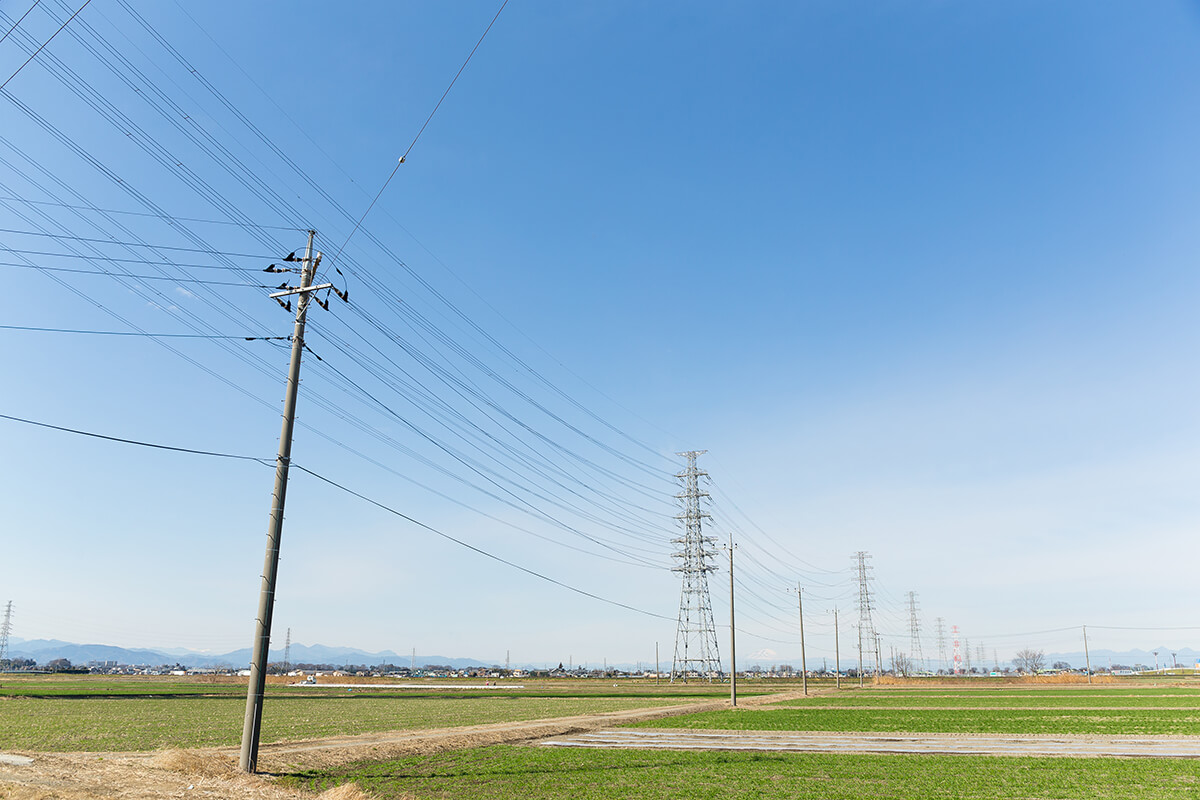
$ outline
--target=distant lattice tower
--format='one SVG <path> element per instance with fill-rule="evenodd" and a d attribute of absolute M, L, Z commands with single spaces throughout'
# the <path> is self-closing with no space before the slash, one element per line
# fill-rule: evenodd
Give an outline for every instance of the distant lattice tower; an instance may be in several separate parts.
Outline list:
<path fill-rule="evenodd" d="M 873 674 L 878 676 L 880 671 L 877 637 L 872 618 L 873 600 L 873 594 L 870 588 L 870 572 L 871 568 L 869 564 L 870 554 L 865 551 L 858 551 L 855 555 L 859 593 L 858 600 L 859 622 L 858 629 L 859 671 L 863 670 L 863 639 L 867 639 L 868 653 L 873 645 L 876 649 L 875 662 Z"/>
<path fill-rule="evenodd" d="M 907 596 L 910 616 L 910 655 L 913 663 L 921 669 L 925 668 L 920 636 L 920 623 L 918 613 L 918 609 L 915 592 L 909 591 Z"/>
<path fill-rule="evenodd" d="M 5 611 L 2 622 L 0 622 L 0 663 L 8 663 L 8 647 L 11 628 L 12 608 L 13 604 L 11 600 L 6 603 Z"/>
<path fill-rule="evenodd" d="M 707 577 L 716 567 L 711 563 L 716 554 L 714 537 L 703 535 L 703 520 L 712 518 L 704 511 L 703 502 L 710 495 L 700 489 L 700 478 L 707 478 L 707 473 L 697 468 L 696 458 L 707 451 L 689 451 L 677 454 L 686 457 L 687 468 L 676 476 L 681 481 L 682 491 L 676 496 L 682 504 L 682 512 L 677 516 L 683 528 L 683 536 L 672 540 L 680 548 L 672 555 L 680 562 L 671 570 L 680 574 L 682 581 L 675 647 L 670 680 L 674 682 L 678 678 L 685 680 L 690 671 L 709 678 L 722 672 Z"/>
<path fill-rule="evenodd" d="M 290 657 L 291 635 L 290 626 L 287 630 L 283 657 L 282 674 L 287 675 L 290 671 Z"/>
<path fill-rule="evenodd" d="M 961 644 L 959 638 L 959 627 L 956 625 L 951 627 L 953 650 L 953 673 L 957 675 L 962 673 L 962 663 Z"/>
<path fill-rule="evenodd" d="M 938 671 L 942 672 L 946 670 L 946 655 L 945 622 L 943 617 L 936 617 L 936 634 L 938 654 Z"/>

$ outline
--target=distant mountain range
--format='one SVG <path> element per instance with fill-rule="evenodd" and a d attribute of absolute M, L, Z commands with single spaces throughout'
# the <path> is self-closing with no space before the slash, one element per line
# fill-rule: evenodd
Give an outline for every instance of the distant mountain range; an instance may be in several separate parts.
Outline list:
<path fill-rule="evenodd" d="M 25 640 L 14 637 L 9 640 L 10 658 L 27 658 L 43 665 L 55 659 L 64 658 L 76 665 L 85 666 L 90 662 L 114 661 L 120 664 L 139 666 L 179 665 L 190 668 L 227 667 L 237 669 L 249 667 L 250 648 L 218 654 L 176 648 L 132 649 L 100 644 L 81 644 L 49 639 Z M 292 643 L 290 653 L 290 664 L 365 665 L 393 664 L 399 666 L 414 664 L 418 667 L 429 665 L 447 666 L 457 669 L 496 666 L 498 662 L 434 655 L 402 655 L 391 651 L 367 652 L 356 648 Z M 1157 663 L 1153 649 L 1118 651 L 1098 649 L 1090 652 L 1092 669 L 1106 669 L 1111 665 L 1143 665 L 1152 667 Z M 739 662 L 739 671 L 756 666 L 766 667 L 790 663 L 798 669 L 799 659 L 774 656 L 765 659 L 761 652 Z M 1076 668 L 1085 666 L 1085 654 L 1081 652 L 1045 653 L 1046 666 L 1062 661 Z M 1200 659 L 1200 652 L 1191 648 L 1174 650 L 1178 666 L 1194 666 Z M 1158 648 L 1157 665 L 1171 666 L 1171 650 L 1165 646 Z M 283 661 L 283 648 L 271 648 L 270 661 Z M 635 664 L 612 662 L 611 669 L 634 670 Z M 534 664 L 512 663 L 513 668 L 544 668 L 546 662 Z M 981 666 L 990 668 L 994 665 L 989 655 Z M 819 669 L 821 664 L 810 659 L 810 668 Z M 852 665 L 843 652 L 843 667 Z M 977 658 L 972 652 L 972 664 L 978 668 Z M 1002 661 L 1000 667 L 1012 666 L 1011 661 Z M 651 668 L 653 664 L 643 663 L 642 667 Z M 669 662 L 664 662 L 663 667 L 669 669 Z"/>
<path fill-rule="evenodd" d="M 13 637 L 9 642 L 10 658 L 29 658 L 43 665 L 55 659 L 64 658 L 76 665 L 86 665 L 90 662 L 114 661 L 126 665 L 180 665 L 191 668 L 229 667 L 238 669 L 249 667 L 250 649 L 246 648 L 220 654 L 215 654 L 176 648 L 166 649 L 132 649 L 100 644 L 81 644 L 49 639 L 25 640 Z M 458 669 L 491 666 L 495 663 L 466 658 L 452 658 L 438 655 L 422 656 L 400 655 L 392 651 L 367 652 L 354 648 L 292 643 L 290 651 L 290 664 L 375 665 L 389 663 L 402 666 L 446 665 Z M 283 647 L 270 649 L 270 661 L 283 660 Z"/>

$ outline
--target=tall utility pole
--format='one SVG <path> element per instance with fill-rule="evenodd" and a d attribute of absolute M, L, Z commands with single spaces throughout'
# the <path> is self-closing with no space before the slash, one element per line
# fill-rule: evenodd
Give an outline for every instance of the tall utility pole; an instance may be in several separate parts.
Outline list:
<path fill-rule="evenodd" d="M 0 622 L 0 663 L 7 666 L 9 657 L 8 653 L 9 639 L 12 627 L 11 623 L 13 602 L 11 600 L 6 603 L 5 611 L 2 622 Z"/>
<path fill-rule="evenodd" d="M 1082 625 L 1083 633 L 1083 640 L 1085 652 L 1085 659 L 1088 679 L 1088 683 L 1092 684 L 1092 672 L 1090 664 L 1090 655 L 1088 645 L 1086 629 L 1086 625 Z"/>
<path fill-rule="evenodd" d="M 910 617 L 910 654 L 914 664 L 920 665 L 920 670 L 925 668 L 920 638 L 920 623 L 918 615 L 918 609 L 915 592 L 909 591 L 907 595 Z"/>
<path fill-rule="evenodd" d="M 708 451 L 690 451 L 677 454 L 686 457 L 687 465 L 684 471 L 676 475 L 682 485 L 682 491 L 675 496 L 682 502 L 682 512 L 676 516 L 684 530 L 684 536 L 671 540 L 681 548 L 672 555 L 680 562 L 672 570 L 680 574 L 682 581 L 675 647 L 670 679 L 673 683 L 677 676 L 686 681 L 689 670 L 708 677 L 721 672 L 716 632 L 708 586 L 708 574 L 717 570 L 711 561 L 717 554 L 714 538 L 703 533 L 703 520 L 712 517 L 703 509 L 703 502 L 710 495 L 700 489 L 700 480 L 708 474 L 696 467 L 697 457 Z"/>
<path fill-rule="evenodd" d="M 331 284 L 313 287 L 312 282 L 321 254 L 313 251 L 314 231 L 310 230 L 300 272 L 300 288 L 291 288 L 270 295 L 282 304 L 281 297 L 294 294 L 298 296 L 274 488 L 269 519 L 266 550 L 253 645 L 239 766 L 242 771 L 252 772 L 256 770 L 271 628 L 290 459 L 307 311 L 312 292 L 324 288 L 333 288 Z M 284 261 L 295 261 L 294 253 Z"/>
<path fill-rule="evenodd" d="M 807 696 L 807 677 L 806 658 L 804 628 L 803 601 L 802 603 L 803 589 L 798 583 L 797 590 L 798 598 L 800 635 L 802 662 L 802 674 L 803 692 Z"/>
<path fill-rule="evenodd" d="M 868 646 L 875 644 L 876 636 L 872 620 L 872 593 L 870 589 L 870 567 L 868 563 L 870 556 L 865 550 L 856 552 L 857 577 L 859 588 L 858 602 L 859 620 L 859 662 L 860 684 L 863 671 L 862 654 L 862 640 L 865 634 L 868 638 Z M 878 676 L 879 660 L 877 650 L 876 657 L 875 672 Z"/>
<path fill-rule="evenodd" d="M 835 646 L 835 688 L 840 690 L 840 654 L 839 635 L 838 610 L 835 606 L 833 610 L 834 620 Z"/>
<path fill-rule="evenodd" d="M 655 647 L 655 651 L 656 655 L 655 662 L 656 666 L 655 673 L 655 681 L 656 685 L 659 685 L 660 679 L 660 669 L 659 648 L 659 644 L 656 640 Z"/>
<path fill-rule="evenodd" d="M 736 633 L 734 607 L 734 545 L 731 531 L 729 537 L 729 580 L 730 602 L 730 645 L 731 667 L 730 677 L 731 695 L 731 707 L 736 707 L 737 701 L 736 654 Z"/>
<path fill-rule="evenodd" d="M 945 626 L 943 617 L 936 617 L 936 633 L 939 663 L 939 671 L 945 671 L 946 667 L 946 655 Z"/>

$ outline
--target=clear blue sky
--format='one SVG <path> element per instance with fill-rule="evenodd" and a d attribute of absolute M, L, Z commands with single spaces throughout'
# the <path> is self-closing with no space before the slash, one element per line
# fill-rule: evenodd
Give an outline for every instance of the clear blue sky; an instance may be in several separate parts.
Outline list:
<path fill-rule="evenodd" d="M 353 305 L 313 311 L 294 457 L 296 462 L 475 546 L 592 593 L 669 618 L 641 615 L 570 593 L 432 535 L 303 473 L 292 473 L 274 638 L 409 652 L 544 662 L 647 661 L 672 649 L 679 582 L 668 570 L 675 451 L 708 448 L 717 536 L 734 533 L 745 553 L 739 654 L 797 661 L 793 583 L 810 591 L 810 658 L 832 657 L 831 607 L 843 609 L 843 642 L 852 637 L 851 555 L 871 552 L 885 648 L 909 649 L 904 594 L 918 593 L 928 655 L 936 616 L 1006 660 L 1016 648 L 1081 649 L 1078 632 L 1033 633 L 1083 624 L 1135 629 L 1095 631 L 1093 647 L 1196 646 L 1199 621 L 1192 610 L 1200 477 L 1195 259 L 1200 250 L 1200 10 L 1195 3 L 630 3 L 534 3 L 512 0 L 341 258 Z M 96 0 L 7 85 L 0 100 L 0 246 L 4 246 L 0 324 L 116 331 L 287 336 L 291 320 L 261 290 L 178 281 L 273 282 L 260 268 L 303 245 L 302 228 L 315 227 L 328 265 L 496 11 L 498 2 L 293 4 L 286 15 L 264 4 L 145 5 Z M 131 448 L 0 420 L 1 601 L 15 601 L 14 635 L 224 651 L 250 644 L 272 477 L 260 464 Z M 0 329 L 0 413 L 137 440 L 274 458 L 287 343 L 78 335 Z M 0 80 L 13 73 L 76 7 L 44 0 L 0 46 Z M 174 276 L 177 280 L 126 280 L 29 266 Z M 727 572 L 712 577 L 717 623 L 727 625 Z M 52 238 L 45 233 L 183 248 L 197 252 Z M 32 4 L 2 8 L 4 31 Z M 466 467 L 447 447 L 485 464 Z"/>

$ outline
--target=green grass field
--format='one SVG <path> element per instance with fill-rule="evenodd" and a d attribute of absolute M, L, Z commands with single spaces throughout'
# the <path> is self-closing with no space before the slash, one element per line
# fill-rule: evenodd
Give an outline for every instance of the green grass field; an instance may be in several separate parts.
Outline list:
<path fill-rule="evenodd" d="M 172 747 L 186 748 L 237 744 L 240 740 L 245 700 L 241 697 L 0 697 L 0 750 L 55 751 L 136 751 Z M 262 742 L 270 742 L 392 730 L 447 727 L 563 716 L 679 703 L 679 698 L 613 697 L 550 697 L 474 696 L 416 697 L 346 694 L 335 696 L 268 696 L 264 706 Z"/>
<path fill-rule="evenodd" d="M 880 690 L 852 691 L 781 701 L 775 705 L 807 708 L 818 707 L 904 708 L 908 707 L 935 708 L 1038 708 L 1042 709 L 1065 708 L 1200 708 L 1200 691 L 1175 689 L 1084 690 L 1047 690 L 1029 691 L 1013 690 L 969 691 L 945 690 L 902 691 Z"/>
<path fill-rule="evenodd" d="M 778 754 L 733 752 L 675 752 L 624 750 L 571 750 L 556 748 L 497 746 L 375 763 L 365 763 L 326 773 L 303 773 L 289 777 L 287 782 L 319 790 L 352 781 L 379 798 L 447 798 L 547 800 L 609 800 L 613 798 L 726 800 L 739 798 L 839 800 L 866 797 L 876 800 L 940 798 L 1029 798 L 1138 800 L 1168 796 L 1193 796 L 1200 791 L 1200 762 L 1185 760 L 1077 759 L 879 755 Z"/>

